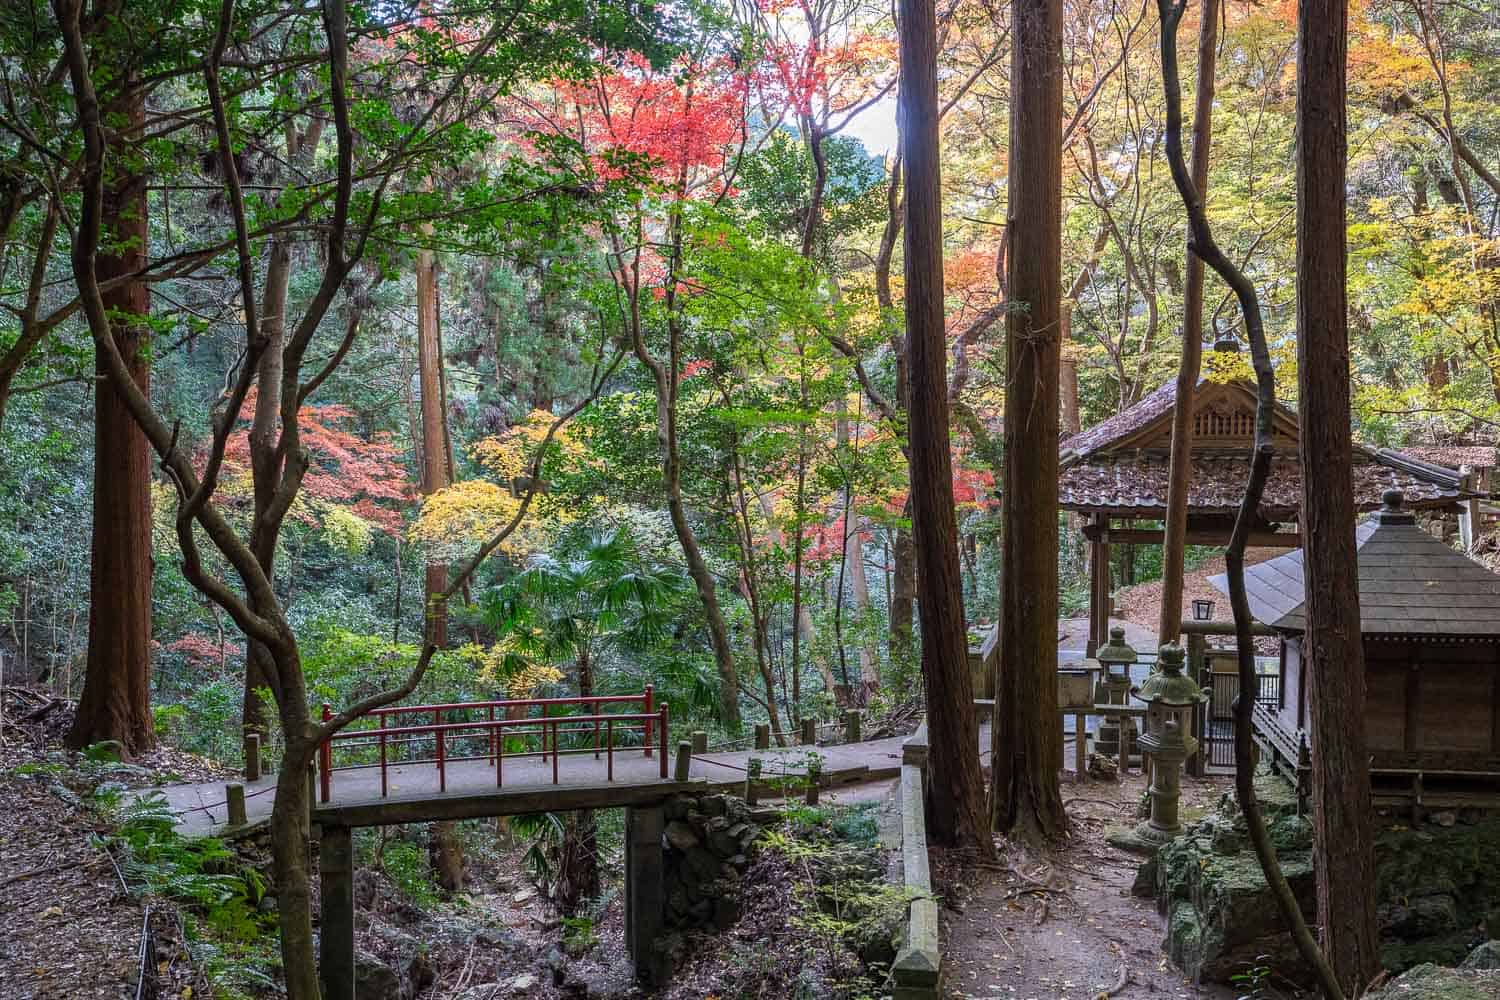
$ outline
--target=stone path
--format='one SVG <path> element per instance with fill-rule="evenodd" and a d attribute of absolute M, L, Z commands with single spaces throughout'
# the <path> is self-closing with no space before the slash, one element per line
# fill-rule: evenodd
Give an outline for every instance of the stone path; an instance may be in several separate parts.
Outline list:
<path fill-rule="evenodd" d="M 558 763 L 558 785 L 553 784 L 553 762 L 536 757 L 504 758 L 502 787 L 495 788 L 496 771 L 486 759 L 449 761 L 446 766 L 446 787 L 440 792 L 437 765 L 431 761 L 387 766 L 387 801 L 407 797 L 442 795 L 455 798 L 540 790 L 550 787 L 600 785 L 608 780 L 606 759 L 586 752 L 564 753 Z M 773 784 L 780 778 L 805 776 L 808 754 L 815 751 L 822 759 L 822 773 L 836 784 L 898 777 L 904 736 L 855 743 L 710 753 L 693 757 L 689 778 L 706 781 L 710 786 L 742 786 L 749 757 L 762 759 L 762 779 Z M 188 835 L 205 835 L 223 827 L 228 820 L 223 782 L 166 786 L 158 789 L 179 816 L 178 829 Z M 333 774 L 331 804 L 340 806 L 382 802 L 379 766 L 338 769 Z M 614 752 L 614 786 L 660 784 L 658 757 L 646 757 L 638 747 Z M 275 775 L 245 783 L 247 816 L 251 824 L 269 817 L 275 797 Z M 983 762 L 990 755 L 990 728 L 982 725 L 978 749 Z"/>

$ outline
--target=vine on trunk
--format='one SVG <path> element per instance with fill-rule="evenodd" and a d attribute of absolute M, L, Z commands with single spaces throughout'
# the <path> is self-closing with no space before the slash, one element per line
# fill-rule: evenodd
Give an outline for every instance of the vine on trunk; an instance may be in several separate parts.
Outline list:
<path fill-rule="evenodd" d="M 1160 52 L 1166 104 L 1166 149 L 1173 181 L 1183 201 L 1190 226 L 1189 248 L 1232 289 L 1242 314 L 1255 377 L 1257 400 L 1254 440 L 1250 471 L 1225 555 L 1236 640 L 1240 694 L 1235 703 L 1236 792 L 1252 844 L 1278 908 L 1290 930 L 1299 954 L 1315 971 L 1320 986 L 1329 1000 L 1344 1000 L 1344 994 L 1303 915 L 1278 861 L 1254 790 L 1251 715 L 1255 699 L 1247 696 L 1257 685 L 1250 614 L 1244 578 L 1244 556 L 1255 516 L 1264 492 L 1274 452 L 1273 433 L 1275 385 L 1258 297 L 1252 282 L 1218 247 L 1184 156 L 1182 105 L 1176 45 L 1176 32 L 1188 0 L 1157 0 L 1161 24 Z"/>

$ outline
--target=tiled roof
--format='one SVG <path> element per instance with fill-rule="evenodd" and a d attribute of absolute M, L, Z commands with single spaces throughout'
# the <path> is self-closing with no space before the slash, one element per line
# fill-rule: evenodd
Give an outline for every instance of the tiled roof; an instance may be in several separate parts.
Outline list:
<path fill-rule="evenodd" d="M 1059 450 L 1086 456 L 1144 427 L 1173 409 L 1176 399 L 1176 380 L 1167 383 L 1122 412 L 1062 441 Z"/>
<path fill-rule="evenodd" d="M 1411 513 L 1387 506 L 1356 528 L 1358 586 L 1362 634 L 1470 638 L 1500 638 L 1500 577 L 1418 527 Z M 1299 550 L 1246 568 L 1246 589 L 1252 615 L 1260 622 L 1280 630 L 1298 632 L 1306 629 L 1303 552 Z M 1214 586 L 1227 593 L 1227 581 L 1221 574 L 1210 579 Z"/>
<path fill-rule="evenodd" d="M 1461 446 L 1456 445 L 1447 446 L 1404 446 L 1400 449 L 1403 453 L 1429 463 L 1456 470 L 1463 466 L 1478 468 L 1494 468 L 1496 463 L 1496 448 L 1491 445 Z"/>
<path fill-rule="evenodd" d="M 1169 475 L 1169 456 L 1151 452 L 1120 452 L 1070 460 L 1060 471 L 1059 502 L 1063 510 L 1128 513 L 1149 517 L 1165 508 Z M 1393 451 L 1355 450 L 1354 482 L 1355 502 L 1361 510 L 1378 508 L 1384 490 L 1400 489 L 1415 507 L 1444 506 L 1466 495 L 1455 472 L 1410 460 Z M 1188 506 L 1192 513 L 1233 513 L 1239 505 L 1249 470 L 1249 455 L 1205 454 L 1193 457 Z M 1296 455 L 1282 454 L 1274 458 L 1260 510 L 1266 521 L 1284 521 L 1294 518 L 1301 505 L 1301 473 Z"/>

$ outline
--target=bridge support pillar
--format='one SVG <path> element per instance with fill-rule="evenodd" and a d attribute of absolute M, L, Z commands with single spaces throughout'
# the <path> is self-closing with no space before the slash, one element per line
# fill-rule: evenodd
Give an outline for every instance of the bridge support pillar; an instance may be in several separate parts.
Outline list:
<path fill-rule="evenodd" d="M 666 972 L 654 947 L 663 929 L 665 903 L 663 850 L 664 815 L 662 805 L 649 805 L 626 808 L 625 907 L 625 931 L 626 947 L 638 980 L 650 986 L 664 981 Z"/>
<path fill-rule="evenodd" d="M 354 906 L 351 831 L 349 827 L 322 826 L 319 854 L 321 893 L 320 940 L 320 975 L 323 1000 L 354 1000 Z"/>

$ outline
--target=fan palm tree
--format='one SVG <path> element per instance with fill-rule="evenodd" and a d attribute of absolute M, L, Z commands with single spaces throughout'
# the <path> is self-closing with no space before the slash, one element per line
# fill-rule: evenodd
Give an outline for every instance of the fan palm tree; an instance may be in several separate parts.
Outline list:
<path fill-rule="evenodd" d="M 671 638 L 687 583 L 683 574 L 645 559 L 624 529 L 592 533 L 558 555 L 540 555 L 481 600 L 482 616 L 504 645 L 503 671 L 511 676 L 535 664 L 572 669 L 579 696 L 586 698 L 595 694 L 596 664 L 610 652 L 645 652 Z M 554 896 L 565 913 L 572 915 L 582 901 L 599 894 L 599 871 L 593 810 L 580 810 L 565 820 L 553 885 Z"/>

